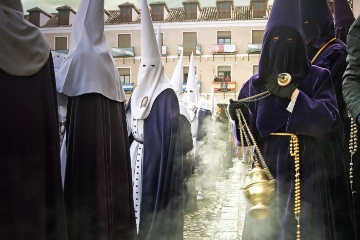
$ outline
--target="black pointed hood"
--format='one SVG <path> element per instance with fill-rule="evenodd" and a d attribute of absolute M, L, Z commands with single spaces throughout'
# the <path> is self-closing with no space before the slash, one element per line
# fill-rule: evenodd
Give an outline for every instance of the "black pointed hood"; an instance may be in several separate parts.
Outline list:
<path fill-rule="evenodd" d="M 265 76 L 270 75 L 276 76 L 280 73 L 287 72 L 293 75 L 302 76 L 308 72 L 310 66 L 307 56 L 304 38 L 301 28 L 301 22 L 299 6 L 300 6 L 299 0 L 274 0 L 273 6 L 265 31 L 263 42 L 262 51 L 259 63 L 259 79 L 263 79 Z"/>
<path fill-rule="evenodd" d="M 354 14 L 353 13 L 347 0 L 334 0 L 334 12 L 335 32 L 336 38 L 341 40 L 346 43 L 347 35 L 350 27 L 355 20 Z"/>
<path fill-rule="evenodd" d="M 301 17 L 303 24 L 303 30 L 305 37 L 307 45 L 312 47 L 314 49 L 318 49 L 328 41 L 334 37 L 335 35 L 333 17 L 328 4 L 326 0 L 301 0 L 300 3 L 301 13 Z"/>

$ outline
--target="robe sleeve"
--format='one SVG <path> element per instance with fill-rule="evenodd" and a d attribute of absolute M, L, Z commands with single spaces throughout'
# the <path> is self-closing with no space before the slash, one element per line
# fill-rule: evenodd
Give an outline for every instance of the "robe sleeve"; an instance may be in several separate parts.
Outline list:
<path fill-rule="evenodd" d="M 335 95 L 329 72 L 319 68 L 316 70 L 323 70 L 321 71 L 315 71 L 316 74 L 314 78 L 309 78 L 315 82 L 312 87 L 310 82 L 306 84 L 311 86 L 308 86 L 300 87 L 300 91 L 292 113 L 290 115 L 286 127 L 287 131 L 299 134 L 315 137 L 321 136 L 336 129 L 339 123 L 339 117 Z M 304 91 L 301 90 L 303 87 Z"/>

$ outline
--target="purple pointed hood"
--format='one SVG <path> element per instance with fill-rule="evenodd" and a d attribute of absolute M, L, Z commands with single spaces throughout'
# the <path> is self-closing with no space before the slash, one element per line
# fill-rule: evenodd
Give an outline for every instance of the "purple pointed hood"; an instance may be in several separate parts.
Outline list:
<path fill-rule="evenodd" d="M 336 38 L 341 40 L 346 43 L 347 35 L 350 27 L 355 20 L 354 14 L 353 13 L 347 0 L 334 0 L 334 12 L 335 32 Z"/>
<path fill-rule="evenodd" d="M 318 49 L 328 41 L 335 36 L 333 18 L 332 14 L 328 5 L 327 0 L 301 0 L 300 3 L 301 13 L 301 17 L 303 25 L 303 30 L 305 37 L 307 45 L 312 47 L 314 49 Z"/>
<path fill-rule="evenodd" d="M 274 0 L 273 6 L 265 31 L 263 42 L 262 51 L 259 63 L 259 79 L 255 85 L 263 83 L 262 79 L 268 75 L 276 76 L 280 73 L 287 72 L 299 79 L 306 74 L 309 70 L 310 65 L 308 60 L 304 38 L 301 28 L 300 7 L 299 0 Z"/>

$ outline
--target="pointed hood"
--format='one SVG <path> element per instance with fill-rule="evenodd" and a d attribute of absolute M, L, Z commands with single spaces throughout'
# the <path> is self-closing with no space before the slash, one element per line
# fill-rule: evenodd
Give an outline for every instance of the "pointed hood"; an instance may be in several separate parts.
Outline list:
<path fill-rule="evenodd" d="M 186 119 L 190 122 L 191 122 L 191 118 L 189 112 L 189 111 L 185 105 L 185 103 L 183 100 L 183 91 L 182 87 L 183 83 L 183 51 L 181 51 L 181 55 L 180 56 L 177 64 L 171 79 L 171 84 L 177 96 L 180 103 L 179 105 L 180 109 L 180 114 L 186 117 Z"/>
<path fill-rule="evenodd" d="M 24 19 L 22 4 L 20 0 L 1 0 L 0 3 L 0 60 L 0 69 L 11 75 L 18 76 L 30 76 L 38 72 L 48 60 L 50 55 L 50 48 L 44 36 L 39 29 L 28 21 Z"/>
<path fill-rule="evenodd" d="M 161 27 L 159 23 L 158 28 L 156 38 L 158 46 L 160 57 L 162 56 L 162 46 L 161 31 Z"/>
<path fill-rule="evenodd" d="M 142 0 L 141 9 L 141 61 L 138 74 L 137 86 L 134 91 L 131 98 L 131 107 L 132 117 L 136 119 L 146 119 L 150 113 L 153 103 L 158 95 L 164 90 L 171 87 L 171 84 L 164 74 L 164 67 L 162 63 L 156 38 L 154 33 L 154 29 L 150 15 L 148 5 L 146 0 Z"/>
<path fill-rule="evenodd" d="M 342 40 L 345 44 L 347 40 L 347 35 L 350 27 L 353 23 L 355 20 L 354 14 L 353 13 L 347 0 L 334 0 L 334 12 L 335 32 L 336 38 Z"/>
<path fill-rule="evenodd" d="M 301 21 L 299 7 L 299 0 L 274 0 L 273 7 L 264 34 L 262 50 L 259 63 L 259 79 L 255 82 L 262 86 L 264 77 L 270 74 L 271 75 L 276 76 L 280 73 L 286 72 L 299 77 L 304 76 L 309 71 L 310 65 L 307 56 L 304 37 L 301 31 Z"/>
<path fill-rule="evenodd" d="M 180 102 L 182 100 L 182 96 L 183 88 L 182 90 L 183 80 L 183 51 L 181 51 L 181 55 L 180 56 L 177 64 L 171 79 L 171 83 L 176 94 Z"/>
<path fill-rule="evenodd" d="M 120 76 L 115 63 L 111 55 L 109 54 L 108 45 L 104 35 L 104 0 L 82 0 L 78 9 L 72 28 L 72 32 L 70 42 L 69 52 L 67 57 L 62 64 L 60 69 L 56 76 L 57 82 L 57 91 L 68 96 L 77 96 L 88 93 L 98 93 L 110 99 L 121 102 L 126 99 L 120 80 Z"/>
<path fill-rule="evenodd" d="M 198 89 L 195 73 L 194 58 L 193 53 L 192 53 L 190 58 L 190 62 L 188 76 L 186 88 L 185 97 L 185 101 L 189 103 L 194 103 L 196 106 L 200 98 L 200 95 Z"/>
<path fill-rule="evenodd" d="M 300 8 L 300 0 L 274 0 L 273 6 L 265 32 L 263 41 L 263 45 L 259 63 L 259 78 L 254 77 L 253 86 L 259 91 L 266 91 L 264 80 L 268 75 L 276 77 L 281 73 L 289 73 L 292 77 L 292 81 L 297 83 L 306 79 L 309 74 L 311 66 L 307 56 L 306 45 L 301 27 Z M 271 95 L 264 101 L 259 101 L 258 112 L 262 112 L 256 120 L 256 125 L 262 137 L 278 130 L 285 125 L 288 120 L 289 113 L 286 109 L 290 100 Z"/>
<path fill-rule="evenodd" d="M 319 49 L 324 44 L 335 36 L 334 28 L 333 17 L 328 4 L 327 0 L 301 0 L 300 3 L 301 14 L 301 18 L 303 23 L 303 30 L 305 37 L 307 45 L 315 49 Z"/>

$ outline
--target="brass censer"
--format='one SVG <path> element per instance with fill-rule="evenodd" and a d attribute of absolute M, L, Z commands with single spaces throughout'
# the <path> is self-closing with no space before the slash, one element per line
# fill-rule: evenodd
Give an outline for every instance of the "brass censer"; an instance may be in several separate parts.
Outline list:
<path fill-rule="evenodd" d="M 242 188 L 245 196 L 247 200 L 252 206 L 249 211 L 249 214 L 253 217 L 257 219 L 264 219 L 270 215 L 270 211 L 268 208 L 275 196 L 275 180 L 271 174 L 260 151 L 250 130 L 243 115 L 239 109 L 237 109 L 237 114 L 239 121 L 239 125 L 240 137 L 242 148 L 244 145 L 244 138 L 248 146 L 255 146 L 255 152 L 249 151 L 250 155 L 254 162 L 254 165 L 251 172 L 248 175 L 249 180 L 245 187 Z M 261 165 L 260 164 L 257 159 L 260 159 Z"/>
<path fill-rule="evenodd" d="M 244 190 L 244 194 L 246 199 L 254 206 L 250 208 L 249 213 L 251 216 L 257 219 L 263 219 L 269 216 L 270 212 L 268 208 L 275 196 L 275 180 L 268 180 L 264 169 L 262 169 L 259 163 L 255 163 L 253 168 L 249 175 L 251 180 L 249 184 L 243 188 Z"/>

